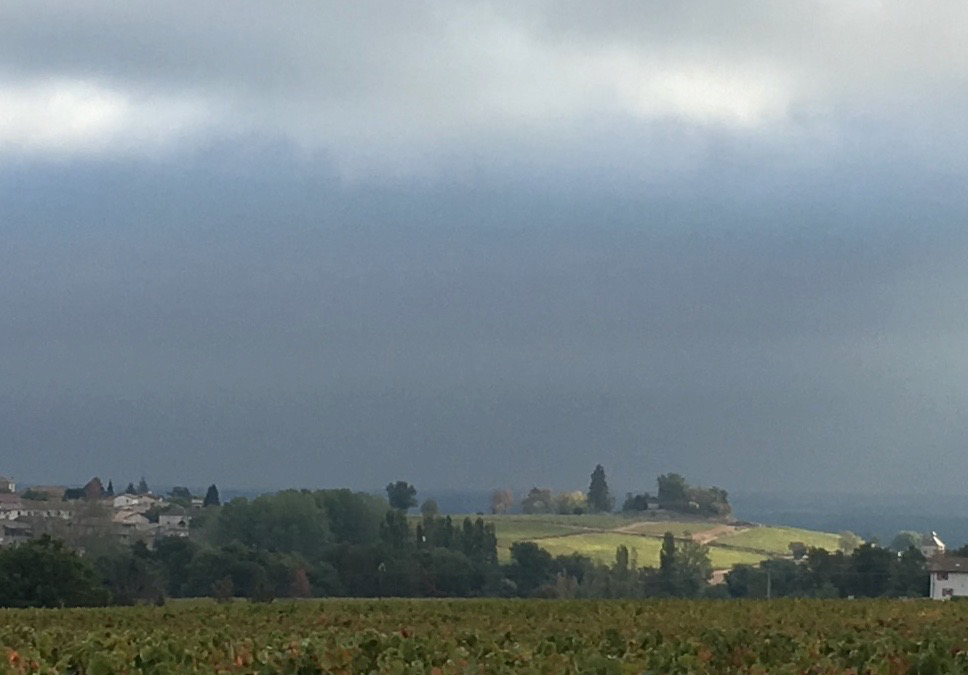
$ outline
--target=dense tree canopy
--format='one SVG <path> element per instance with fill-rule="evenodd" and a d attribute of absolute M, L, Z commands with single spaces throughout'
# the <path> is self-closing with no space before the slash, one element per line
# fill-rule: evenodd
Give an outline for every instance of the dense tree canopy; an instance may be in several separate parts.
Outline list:
<path fill-rule="evenodd" d="M 657 498 L 659 507 L 667 510 L 686 513 L 691 513 L 704 516 L 728 516 L 731 512 L 727 491 L 717 487 L 704 488 L 689 485 L 684 477 L 676 473 L 670 473 L 659 476 L 657 480 L 658 493 Z"/>
<path fill-rule="evenodd" d="M 171 489 L 169 493 L 169 497 L 171 501 L 177 502 L 185 504 L 189 504 L 193 498 L 191 491 L 187 487 L 181 486 L 176 486 Z"/>
<path fill-rule="evenodd" d="M 422 516 L 426 517 L 439 515 L 440 511 L 438 504 L 435 499 L 427 499 L 421 504 L 420 511 Z"/>
<path fill-rule="evenodd" d="M 418 505 L 417 496 L 417 490 L 413 485 L 401 480 L 387 485 L 386 490 L 388 499 L 390 506 L 401 511 L 406 511 Z"/>
<path fill-rule="evenodd" d="M 521 504 L 522 510 L 525 514 L 530 514 L 549 513 L 553 511 L 554 502 L 551 489 L 545 489 L 533 487 L 523 499 Z"/>
<path fill-rule="evenodd" d="M 589 504 L 586 495 L 580 491 L 574 491 L 572 492 L 561 492 L 553 496 L 553 504 L 555 513 L 565 515 L 580 515 L 589 510 Z"/>
<path fill-rule="evenodd" d="M 839 551 L 832 552 L 812 547 L 801 562 L 790 560 L 768 560 L 756 566 L 738 564 L 724 577 L 729 596 L 741 598 L 763 598 L 767 595 L 768 579 L 772 597 L 807 597 L 814 598 L 857 597 L 922 597 L 928 594 L 929 579 L 924 558 L 918 550 L 910 549 L 899 555 L 889 550 L 867 543 L 859 546 L 849 554 Z"/>
<path fill-rule="evenodd" d="M 510 490 L 503 489 L 492 492 L 490 502 L 491 514 L 505 514 L 510 512 L 514 504 L 512 492 Z"/>
<path fill-rule="evenodd" d="M 889 547 L 896 552 L 904 552 L 911 548 L 919 549 L 921 538 L 919 533 L 911 531 L 902 531 L 897 533 Z"/>
<path fill-rule="evenodd" d="M 214 541 L 223 544 L 238 542 L 250 548 L 259 548 L 286 553 L 296 553 L 312 558 L 320 557 L 325 547 L 333 541 L 327 510 L 307 491 L 288 490 L 274 495 L 261 496 L 251 501 L 244 498 L 235 499 L 223 506 L 214 528 Z"/>
<path fill-rule="evenodd" d="M 39 539 L 10 548 L 0 550 L 0 607 L 74 607 L 102 605 L 109 601 L 109 595 L 93 568 L 62 542 L 43 535 Z"/>

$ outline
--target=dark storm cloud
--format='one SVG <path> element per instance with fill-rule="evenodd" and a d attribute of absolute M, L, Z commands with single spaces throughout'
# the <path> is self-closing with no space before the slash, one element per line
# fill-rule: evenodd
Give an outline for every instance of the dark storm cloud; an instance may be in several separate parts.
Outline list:
<path fill-rule="evenodd" d="M 426 484 L 470 486 L 532 480 L 578 488 L 590 463 L 601 457 L 620 476 L 671 469 L 737 487 L 757 487 L 750 468 L 776 485 L 799 485 L 791 476 L 812 473 L 825 488 L 925 478 L 914 450 L 928 443 L 954 449 L 965 364 L 955 347 L 966 326 L 951 309 L 965 301 L 964 238 L 938 223 L 920 234 L 880 213 L 882 229 L 845 228 L 826 214 L 827 204 L 805 204 L 796 221 L 741 221 L 746 211 L 711 213 L 653 198 L 602 201 L 594 192 L 568 194 L 487 184 L 446 190 L 346 189 L 324 178 L 289 175 L 284 168 L 241 179 L 216 166 L 179 177 L 175 168 L 124 178 L 126 167 L 107 166 L 42 204 L 7 200 L 3 301 L 4 421 L 19 473 L 37 474 L 56 456 L 62 476 L 98 470 L 178 480 L 176 464 L 235 483 L 380 485 L 389 475 L 417 473 Z M 19 174 L 18 195 L 45 194 L 42 185 L 66 183 L 65 174 Z M 761 199 L 759 208 L 780 215 L 780 206 Z M 126 198 L 105 201 L 104 184 Z"/>
<path fill-rule="evenodd" d="M 965 212 L 964 52 L 961 4 L 797 3 L 693 3 L 688 10 L 666 3 L 291 3 L 285 12 L 262 3 L 190 4 L 25 2 L 0 7 L 0 425 L 5 431 L 2 472 L 43 481 L 78 481 L 92 473 L 169 482 L 377 487 L 400 476 L 428 486 L 486 487 L 538 483 L 577 489 L 601 460 L 620 490 L 642 487 L 633 477 L 671 469 L 733 489 L 959 489 L 958 470 L 938 478 L 925 456 L 960 467 L 968 363 L 960 351 L 968 335 Z"/>

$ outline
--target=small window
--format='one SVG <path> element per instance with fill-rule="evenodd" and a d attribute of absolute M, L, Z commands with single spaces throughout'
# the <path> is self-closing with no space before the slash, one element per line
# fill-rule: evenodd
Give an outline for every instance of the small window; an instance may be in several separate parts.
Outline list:
<path fill-rule="evenodd" d="M 942 597 L 953 597 L 953 589 L 949 588 L 946 588 L 942 589 Z"/>
<path fill-rule="evenodd" d="M 940 581 L 943 580 L 948 580 L 948 572 L 937 572 L 936 577 L 936 579 Z"/>

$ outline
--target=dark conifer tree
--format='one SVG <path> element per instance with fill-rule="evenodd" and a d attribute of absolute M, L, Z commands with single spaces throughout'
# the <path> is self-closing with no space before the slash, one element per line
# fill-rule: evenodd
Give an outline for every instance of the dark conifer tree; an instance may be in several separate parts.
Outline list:
<path fill-rule="evenodd" d="M 588 492 L 587 497 L 589 508 L 592 512 L 611 512 L 614 508 L 614 500 L 609 491 L 603 466 L 599 463 L 591 475 L 591 481 Z"/>
<path fill-rule="evenodd" d="M 220 506 L 221 504 L 219 492 L 216 484 L 211 484 L 206 493 L 203 503 L 203 507 L 214 506 Z"/>

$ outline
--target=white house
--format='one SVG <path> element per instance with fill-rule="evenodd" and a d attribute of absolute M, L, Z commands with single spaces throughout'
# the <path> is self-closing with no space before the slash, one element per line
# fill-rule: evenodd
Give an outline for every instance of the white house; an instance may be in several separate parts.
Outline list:
<path fill-rule="evenodd" d="M 930 574 L 930 598 L 934 600 L 945 600 L 955 597 L 968 597 L 968 558 L 946 557 L 939 557 L 929 562 L 928 567 Z"/>
<path fill-rule="evenodd" d="M 11 479 L 4 476 L 0 476 L 0 493 L 12 493 L 16 492 L 16 483 Z"/>
<path fill-rule="evenodd" d="M 923 536 L 920 543 L 919 549 L 923 556 L 929 559 L 935 556 L 944 554 L 946 548 L 944 543 L 938 536 L 936 532 L 932 532 Z"/>
<path fill-rule="evenodd" d="M 113 498 L 113 508 L 118 509 L 125 509 L 141 505 L 141 500 L 138 496 L 127 494 L 121 494 Z"/>

